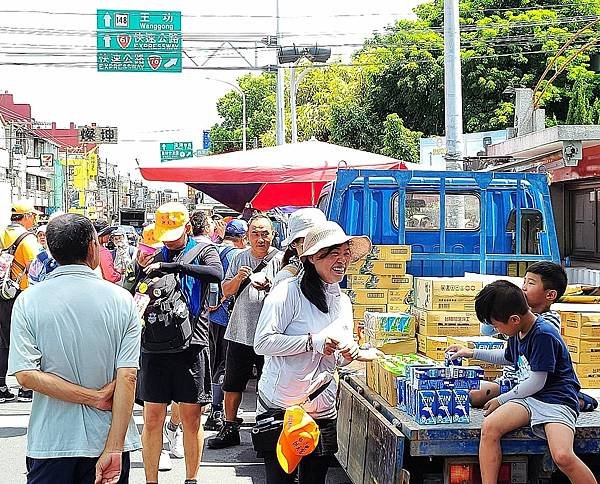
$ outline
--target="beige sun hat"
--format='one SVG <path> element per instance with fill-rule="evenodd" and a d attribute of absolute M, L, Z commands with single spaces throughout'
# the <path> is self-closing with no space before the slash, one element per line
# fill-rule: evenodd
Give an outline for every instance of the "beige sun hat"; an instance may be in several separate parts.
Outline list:
<path fill-rule="evenodd" d="M 351 236 L 346 234 L 340 225 L 332 221 L 328 221 L 312 228 L 306 235 L 303 247 L 302 258 L 312 255 L 314 255 L 322 249 L 348 242 L 350 248 L 352 260 L 356 261 L 366 256 L 371 250 L 372 245 L 368 236 Z"/>

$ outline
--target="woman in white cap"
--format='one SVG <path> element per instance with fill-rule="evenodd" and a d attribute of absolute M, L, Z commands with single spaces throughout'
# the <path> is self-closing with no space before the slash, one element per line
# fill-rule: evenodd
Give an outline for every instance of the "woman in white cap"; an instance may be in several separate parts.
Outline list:
<path fill-rule="evenodd" d="M 318 208 L 306 208 L 298 210 L 291 214 L 288 220 L 288 235 L 282 242 L 282 246 L 287 246 L 280 265 L 281 269 L 276 274 L 272 283 L 273 286 L 286 279 L 298 275 L 302 267 L 300 256 L 302 252 L 302 248 L 306 235 L 310 229 L 325 222 L 326 218 L 325 214 Z"/>
<path fill-rule="evenodd" d="M 258 322 L 254 343 L 255 353 L 267 356 L 258 388 L 257 421 L 263 414 L 300 404 L 320 427 L 320 439 L 315 451 L 302 459 L 296 471 L 291 474 L 284 473 L 274 452 L 261 452 L 264 458 L 268 484 L 293 482 L 297 471 L 300 484 L 313 484 L 324 483 L 332 457 L 337 452 L 336 413 L 337 384 L 334 378 L 335 369 L 354 360 L 372 361 L 381 354 L 375 349 L 361 350 L 353 338 L 353 317 L 350 299 L 341 292 L 339 285 L 350 263 L 364 257 L 372 248 L 368 236 L 347 236 L 336 222 L 325 222 L 309 230 L 305 237 L 302 254 L 303 272 L 301 276 L 287 279 L 274 288 L 266 300 Z"/>

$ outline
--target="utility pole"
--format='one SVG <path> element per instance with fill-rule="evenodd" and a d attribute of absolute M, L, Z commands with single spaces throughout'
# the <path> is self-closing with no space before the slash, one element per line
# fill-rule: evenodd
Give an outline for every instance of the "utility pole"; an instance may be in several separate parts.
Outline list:
<path fill-rule="evenodd" d="M 279 61 L 279 56 L 277 56 L 277 80 L 276 103 L 276 135 L 277 145 L 285 144 L 285 108 L 284 87 L 285 79 L 284 70 Z M 280 28 L 280 19 L 279 0 L 276 0 L 276 32 L 278 49 L 281 48 L 282 42 L 282 36 Z"/>
<path fill-rule="evenodd" d="M 444 52 L 445 82 L 445 123 L 446 145 L 446 164 L 448 170 L 459 170 L 459 160 L 464 156 L 462 98 L 461 66 L 460 47 L 459 6 L 458 0 L 444 0 Z"/>
<path fill-rule="evenodd" d="M 9 121 L 8 126 L 8 173 L 8 177 L 10 188 L 10 200 L 12 204 L 14 195 L 15 180 L 14 169 L 14 160 L 13 145 L 12 141 L 13 137 L 13 123 Z"/>

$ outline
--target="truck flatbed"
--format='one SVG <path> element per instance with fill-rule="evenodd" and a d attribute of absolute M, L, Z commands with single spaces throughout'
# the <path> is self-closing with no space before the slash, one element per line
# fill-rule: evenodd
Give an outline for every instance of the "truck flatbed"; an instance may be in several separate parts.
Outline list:
<path fill-rule="evenodd" d="M 470 424 L 420 425 L 406 413 L 390 405 L 380 396 L 367 387 L 365 379 L 359 375 L 346 375 L 340 383 L 340 405 L 338 419 L 338 439 L 340 446 L 338 458 L 355 483 L 371 482 L 379 476 L 396 476 L 391 480 L 378 482 L 398 482 L 406 458 L 456 457 L 477 456 L 478 452 L 483 413 L 481 409 L 472 409 Z M 553 466 L 546 441 L 535 436 L 528 426 L 508 433 L 502 440 L 503 454 L 511 456 L 539 456 L 545 471 L 550 472 Z M 580 414 L 577 423 L 575 450 L 578 454 L 600 454 L 600 410 Z M 387 449 L 386 453 L 370 451 L 372 445 Z M 596 398 L 600 398 L 600 390 L 585 390 Z M 361 461 L 366 468 L 364 473 L 359 470 Z"/>

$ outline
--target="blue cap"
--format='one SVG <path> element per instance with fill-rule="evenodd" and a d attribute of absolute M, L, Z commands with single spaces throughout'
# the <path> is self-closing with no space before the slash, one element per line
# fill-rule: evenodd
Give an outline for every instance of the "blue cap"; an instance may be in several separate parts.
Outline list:
<path fill-rule="evenodd" d="M 248 225 L 246 221 L 239 219 L 234 219 L 227 223 L 225 231 L 225 235 L 236 236 L 241 236 L 246 235 L 248 229 Z"/>

